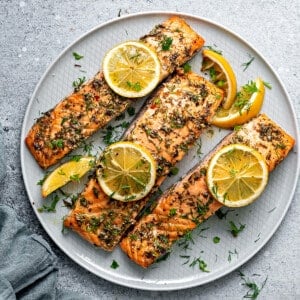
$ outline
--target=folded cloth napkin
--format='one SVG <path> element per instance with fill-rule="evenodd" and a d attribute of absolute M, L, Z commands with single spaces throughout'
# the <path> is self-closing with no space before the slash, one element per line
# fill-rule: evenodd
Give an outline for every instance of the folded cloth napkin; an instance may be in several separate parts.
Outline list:
<path fill-rule="evenodd" d="M 39 299 L 93 299 L 93 298 L 68 291 L 63 291 L 56 289 L 58 270 L 56 265 L 57 259 L 47 242 L 41 237 L 35 234 L 31 234 L 24 224 L 17 220 L 17 217 L 13 209 L 5 205 L 0 205 L 0 295 L 0 299 L 5 299 L 9 300 L 14 299 L 32 300 Z"/>
<path fill-rule="evenodd" d="M 65 300 L 70 299 L 93 299 L 93 298 L 67 291 L 61 291 L 56 288 L 58 269 L 56 265 L 57 258 L 46 241 L 41 237 L 30 232 L 25 225 L 18 220 L 14 210 L 6 205 L 0 204 L 0 299 L 10 300 L 15 299 L 29 300 L 42 299 L 61 299 Z M 5 175 L 4 158 L 2 161 L 4 148 L 2 141 L 2 132 L 0 127 L 0 190 L 1 188 L 1 181 Z M 0 203 L 4 203 L 4 196 L 0 191 Z"/>

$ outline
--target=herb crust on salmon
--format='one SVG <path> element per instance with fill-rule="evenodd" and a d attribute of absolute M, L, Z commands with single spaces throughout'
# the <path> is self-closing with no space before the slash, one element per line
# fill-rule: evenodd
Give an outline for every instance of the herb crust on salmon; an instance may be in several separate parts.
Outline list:
<path fill-rule="evenodd" d="M 29 131 L 25 141 L 28 148 L 40 166 L 45 169 L 56 163 L 73 150 L 77 148 L 89 137 L 116 117 L 122 114 L 134 100 L 122 97 L 113 92 L 104 79 L 102 71 L 100 71 L 94 78 L 76 88 L 73 93 L 65 98 L 52 109 L 44 113 L 35 123 Z M 168 19 L 161 24 L 157 25 L 149 34 L 139 39 L 155 51 L 161 64 L 161 76 L 160 80 L 162 80 L 172 73 L 175 69 L 191 59 L 204 44 L 204 40 L 180 17 L 175 16 Z M 171 42 L 168 48 L 164 47 L 164 42 L 167 38 Z"/>

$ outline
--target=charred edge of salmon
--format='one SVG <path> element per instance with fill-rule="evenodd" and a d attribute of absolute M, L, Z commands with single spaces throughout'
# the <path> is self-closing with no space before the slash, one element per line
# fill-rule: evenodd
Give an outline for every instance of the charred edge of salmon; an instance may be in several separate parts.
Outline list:
<path fill-rule="evenodd" d="M 266 160 L 270 172 L 286 157 L 294 145 L 294 139 L 275 123 L 265 115 L 263 114 L 243 126 L 238 132 L 234 132 L 225 137 L 205 159 L 191 170 L 181 181 L 174 185 L 161 196 L 158 200 L 158 204 L 150 214 L 140 219 L 133 229 L 121 242 L 121 248 L 133 261 L 143 267 L 148 267 L 153 263 L 161 256 L 168 252 L 173 244 L 179 239 L 213 214 L 223 205 L 215 200 L 209 192 L 206 182 L 206 172 L 209 161 L 215 152 L 225 145 L 236 143 L 241 143 L 257 149 L 263 156 Z"/>
<path fill-rule="evenodd" d="M 135 219 L 151 198 L 170 171 L 171 167 L 177 163 L 193 145 L 213 116 L 223 98 L 223 92 L 215 86 L 200 76 L 192 72 L 186 73 L 180 71 L 166 80 L 151 97 L 142 111 L 125 134 L 124 138 L 133 142 L 140 143 L 151 152 L 157 163 L 157 178 L 155 186 L 147 197 L 136 202 L 121 203 L 106 196 L 97 182 L 96 178 L 91 179 L 76 203 L 74 208 L 64 222 L 65 226 L 71 228 L 91 243 L 110 251 L 114 248 L 131 225 L 135 223 Z M 91 231 L 91 222 L 95 225 Z"/>
<path fill-rule="evenodd" d="M 84 141 L 98 130 L 106 125 L 113 119 L 123 113 L 133 100 L 121 97 L 114 93 L 105 82 L 101 71 L 95 77 L 76 91 L 64 99 L 53 108 L 45 113 L 36 122 L 29 131 L 25 141 L 28 148 L 39 165 L 45 169 L 56 163 L 71 151 L 79 147 Z M 192 58 L 203 45 L 204 41 L 184 20 L 178 17 L 172 17 L 154 28 L 149 35 L 143 37 L 141 40 L 151 47 L 157 54 L 162 67 L 161 80 L 173 72 L 175 68 L 183 64 Z M 172 42 L 168 51 L 164 51 L 162 46 L 166 38 L 170 38 Z"/>

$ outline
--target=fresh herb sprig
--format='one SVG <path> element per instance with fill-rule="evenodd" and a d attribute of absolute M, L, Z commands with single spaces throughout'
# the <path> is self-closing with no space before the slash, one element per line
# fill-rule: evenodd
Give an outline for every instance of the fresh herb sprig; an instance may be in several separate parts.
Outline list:
<path fill-rule="evenodd" d="M 230 226 L 230 230 L 231 234 L 235 237 L 237 237 L 239 233 L 243 231 L 246 226 L 246 224 L 241 224 L 241 222 L 239 227 L 232 221 L 229 222 Z"/>
<path fill-rule="evenodd" d="M 239 272 L 239 274 L 241 277 L 241 278 L 243 281 L 242 285 L 247 287 L 248 289 L 247 293 L 245 294 L 243 298 L 252 299 L 257 299 L 258 296 L 264 287 L 267 281 L 268 277 L 265 278 L 265 279 L 260 286 L 254 281 L 247 278 L 246 277 L 242 272 Z"/>

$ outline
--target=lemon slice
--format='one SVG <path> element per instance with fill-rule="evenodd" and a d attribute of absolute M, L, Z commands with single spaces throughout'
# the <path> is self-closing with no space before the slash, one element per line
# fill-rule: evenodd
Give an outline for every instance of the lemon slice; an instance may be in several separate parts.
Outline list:
<path fill-rule="evenodd" d="M 108 84 L 113 91 L 122 96 L 130 98 L 143 97 L 152 91 L 158 84 L 160 80 L 161 68 L 159 59 L 154 51 L 142 42 L 133 41 L 129 41 L 118 45 L 109 51 L 105 56 L 103 62 L 103 71 L 105 79 Z"/>
<path fill-rule="evenodd" d="M 211 50 L 203 50 L 202 54 L 203 56 L 203 61 L 201 71 L 205 72 L 208 71 L 210 75 L 212 82 L 216 84 L 220 88 L 224 91 L 224 99 L 222 103 L 222 108 L 226 109 L 230 108 L 236 96 L 237 88 L 236 78 L 232 68 L 226 59 L 221 55 Z"/>
<path fill-rule="evenodd" d="M 264 98 L 265 93 L 265 89 L 263 81 L 259 77 L 255 80 L 243 86 L 240 92 L 238 93 L 235 101 L 229 109 L 219 108 L 216 113 L 211 123 L 216 126 L 223 128 L 233 128 L 234 126 L 243 124 L 250 120 L 258 114 L 262 106 Z"/>
<path fill-rule="evenodd" d="M 42 185 L 42 196 L 47 197 L 51 193 L 71 181 L 78 181 L 83 176 L 93 167 L 95 162 L 95 157 L 85 156 L 83 157 L 79 157 L 78 159 L 69 161 L 63 164 L 50 173 L 45 180 Z"/>
<path fill-rule="evenodd" d="M 207 171 L 207 183 L 210 191 L 214 198 L 224 205 L 230 207 L 241 207 L 250 204 L 261 195 L 268 181 L 268 168 L 264 159 L 258 151 L 242 144 L 232 144 L 222 148 L 215 154 L 209 163 Z"/>
<path fill-rule="evenodd" d="M 144 197 L 149 193 L 155 182 L 156 176 L 156 164 L 151 154 L 145 149 L 139 145 L 131 142 L 118 142 L 107 147 L 101 156 L 97 173 L 98 182 L 105 193 L 112 198 L 121 201 L 133 201 L 138 200 Z"/>

